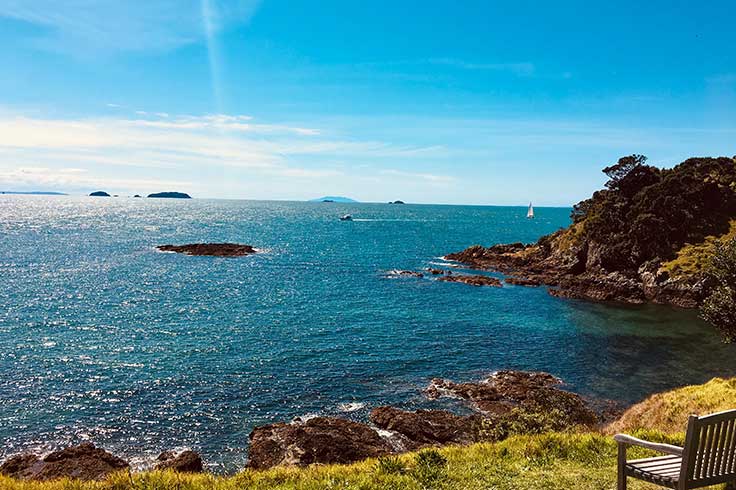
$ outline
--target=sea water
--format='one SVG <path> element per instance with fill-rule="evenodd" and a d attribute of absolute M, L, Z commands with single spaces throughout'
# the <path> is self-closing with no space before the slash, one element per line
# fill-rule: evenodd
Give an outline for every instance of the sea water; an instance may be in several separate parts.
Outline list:
<path fill-rule="evenodd" d="M 314 415 L 337 415 L 365 421 L 371 408 L 389 403 L 402 408 L 455 407 L 451 401 L 428 401 L 421 392 L 433 377 L 472 382 L 500 369 L 545 370 L 565 379 L 570 389 L 592 398 L 632 403 L 656 391 L 736 373 L 735 348 L 721 344 L 715 332 L 692 312 L 665 307 L 607 305 L 550 297 L 545 289 L 505 285 L 499 288 L 437 282 L 432 276 L 393 278 L 387 271 L 451 267 L 441 256 L 474 244 L 530 242 L 569 224 L 569 208 L 536 208 L 536 219 L 526 219 L 526 207 L 407 205 L 23 196 L 0 197 L 0 458 L 25 450 L 46 450 L 88 440 L 141 464 L 168 448 L 196 448 L 215 472 L 241 469 L 247 457 L 248 435 L 254 426 Z M 236 259 L 189 256 L 157 252 L 156 245 L 224 241 L 252 244 L 260 253 Z M 338 221 L 343 214 L 352 214 L 354 222 Z"/>

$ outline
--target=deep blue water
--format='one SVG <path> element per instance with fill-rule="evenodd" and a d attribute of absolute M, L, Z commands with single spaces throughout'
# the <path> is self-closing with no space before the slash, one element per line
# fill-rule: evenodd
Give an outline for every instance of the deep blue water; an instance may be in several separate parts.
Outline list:
<path fill-rule="evenodd" d="M 24 449 L 52 448 L 87 439 L 139 462 L 165 449 L 186 446 L 200 450 L 214 469 L 232 471 L 244 464 L 251 427 L 309 414 L 341 414 L 349 402 L 363 405 L 345 416 L 365 418 L 371 407 L 387 403 L 409 408 L 436 406 L 420 394 L 432 376 L 471 381 L 502 368 L 541 369 L 562 377 L 575 392 L 632 403 L 653 392 L 736 372 L 735 349 L 720 344 L 717 335 L 692 312 L 652 306 L 618 307 L 552 298 L 541 288 L 480 288 L 425 279 L 389 279 L 385 271 L 444 265 L 439 256 L 476 244 L 533 240 L 568 224 L 569 209 L 537 208 L 537 220 L 525 220 L 526 208 L 190 200 L 108 199 L 103 198 L 0 196 L 0 441 L 0 458 Z M 265 252 L 238 260 L 157 253 L 156 244 L 230 240 L 251 244 Z M 352 213 L 358 220 L 340 223 L 338 215 Z"/>

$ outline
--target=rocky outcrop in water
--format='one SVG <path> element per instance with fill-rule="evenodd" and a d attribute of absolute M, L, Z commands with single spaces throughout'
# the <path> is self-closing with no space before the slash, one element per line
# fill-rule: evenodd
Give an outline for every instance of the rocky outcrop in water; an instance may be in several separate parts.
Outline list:
<path fill-rule="evenodd" d="M 460 416 L 444 410 L 418 410 L 413 412 L 402 410 L 394 407 L 386 406 L 377 408 L 371 411 L 370 420 L 381 429 L 398 433 L 404 440 L 403 444 L 406 450 L 412 450 L 429 445 L 468 444 L 477 441 L 479 437 L 479 431 L 483 417 L 478 415 L 468 416 Z"/>
<path fill-rule="evenodd" d="M 511 414 L 517 408 L 529 413 L 538 413 L 556 411 L 571 424 L 594 425 L 598 420 L 597 416 L 580 395 L 565 391 L 560 388 L 562 381 L 548 373 L 515 371 L 500 371 L 480 382 L 457 383 L 442 379 L 434 379 L 424 393 L 430 398 L 439 398 L 445 396 L 457 397 L 470 403 L 473 408 L 484 414 L 500 416 Z"/>
<path fill-rule="evenodd" d="M 112 196 L 108 193 L 104 191 L 96 191 L 89 194 L 90 197 L 110 197 Z"/>
<path fill-rule="evenodd" d="M 154 469 L 159 470 L 170 470 L 183 473 L 199 473 L 203 472 L 203 463 L 201 457 L 197 452 L 190 450 L 186 450 L 177 454 L 173 451 L 167 451 L 163 452 L 159 455 L 155 464 Z"/>
<path fill-rule="evenodd" d="M 344 419 L 327 417 L 311 418 L 305 422 L 279 423 L 255 428 L 250 434 L 249 467 L 259 469 L 280 465 L 294 465 L 301 466 L 316 463 L 349 463 L 390 453 L 394 450 L 387 440 L 383 439 L 375 430 L 364 424 Z"/>
<path fill-rule="evenodd" d="M 385 272 L 385 277 L 409 277 L 420 278 L 424 277 L 424 273 L 408 270 L 400 270 L 396 269 Z"/>
<path fill-rule="evenodd" d="M 441 282 L 456 282 L 478 287 L 483 286 L 502 287 L 502 284 L 500 280 L 494 277 L 479 275 L 453 274 L 447 274 L 437 280 Z"/>
<path fill-rule="evenodd" d="M 559 430 L 577 425 L 594 425 L 597 421 L 597 416 L 580 396 L 560 389 L 562 382 L 550 374 L 535 372 L 501 371 L 478 383 L 457 383 L 440 379 L 434 379 L 424 393 L 430 398 L 448 396 L 466 401 L 477 413 L 462 416 L 445 410 L 424 410 L 408 411 L 389 406 L 375 408 L 371 411 L 370 420 L 382 433 L 366 424 L 338 418 L 324 417 L 290 423 L 279 423 L 255 428 L 250 436 L 249 466 L 253 468 L 266 468 L 279 465 L 305 465 L 315 463 L 346 463 L 387 454 L 413 450 L 427 446 L 440 446 L 450 444 L 465 444 L 485 440 L 497 440 L 526 427 L 530 431 Z"/>
<path fill-rule="evenodd" d="M 84 443 L 79 445 L 51 453 L 43 457 L 33 454 L 26 454 L 13 457 L 3 463 L 0 467 L 0 473 L 17 479 L 28 480 L 50 480 L 64 478 L 87 480 L 97 480 L 102 479 L 112 472 L 129 469 L 129 463 L 95 446 L 91 443 Z"/>
<path fill-rule="evenodd" d="M 198 244 L 174 245 L 162 245 L 157 247 L 158 250 L 165 252 L 172 252 L 195 256 L 237 257 L 250 255 L 257 253 L 256 249 L 249 245 L 230 243 L 202 243 Z"/>

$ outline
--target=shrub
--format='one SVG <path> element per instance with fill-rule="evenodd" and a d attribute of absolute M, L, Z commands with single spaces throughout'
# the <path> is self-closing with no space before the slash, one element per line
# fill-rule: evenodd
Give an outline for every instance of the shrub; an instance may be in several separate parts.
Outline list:
<path fill-rule="evenodd" d="M 736 341 L 736 239 L 732 239 L 724 244 L 717 244 L 716 249 L 706 273 L 713 284 L 713 288 L 701 307 L 701 316 L 716 327 L 720 332 L 725 342 L 730 343 Z"/>

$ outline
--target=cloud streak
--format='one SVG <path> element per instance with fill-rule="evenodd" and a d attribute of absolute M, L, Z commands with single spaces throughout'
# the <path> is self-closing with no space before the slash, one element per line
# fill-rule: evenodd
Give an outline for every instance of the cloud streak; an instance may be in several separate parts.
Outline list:
<path fill-rule="evenodd" d="M 39 32 L 33 41 L 40 47 L 49 50 L 69 52 L 75 54 L 107 52 L 163 52 L 202 40 L 208 34 L 204 31 L 200 0 L 147 0 L 143 2 L 128 2 L 112 0 L 33 0 L 1 0 L 0 5 L 0 16 L 28 23 L 39 27 Z M 259 5 L 259 0 L 210 0 L 211 14 L 207 20 L 211 34 L 234 25 L 247 23 Z"/>

